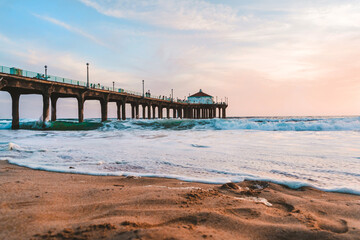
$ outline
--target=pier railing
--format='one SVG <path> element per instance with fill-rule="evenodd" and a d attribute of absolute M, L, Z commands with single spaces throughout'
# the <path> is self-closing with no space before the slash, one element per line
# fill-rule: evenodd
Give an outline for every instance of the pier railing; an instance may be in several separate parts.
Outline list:
<path fill-rule="evenodd" d="M 75 80 L 67 78 L 60 77 L 52 75 L 47 75 L 39 73 L 12 67 L 12 68 L 0 65 L 0 72 L 2 73 L 20 76 L 49 81 L 69 84 L 78 86 L 87 87 L 87 83 L 83 81 Z M 89 87 L 90 88 L 98 89 L 103 90 L 129 94 L 142 97 L 143 95 L 142 93 L 134 91 L 126 90 L 122 88 L 116 88 L 104 86 L 105 85 L 91 83 Z M 145 95 L 145 97 L 155 99 L 163 100 L 172 102 L 185 103 L 189 103 L 189 100 L 174 99 L 166 96 L 150 94 L 152 95 L 150 96 Z M 226 104 L 224 103 L 214 103 L 217 104 Z"/>

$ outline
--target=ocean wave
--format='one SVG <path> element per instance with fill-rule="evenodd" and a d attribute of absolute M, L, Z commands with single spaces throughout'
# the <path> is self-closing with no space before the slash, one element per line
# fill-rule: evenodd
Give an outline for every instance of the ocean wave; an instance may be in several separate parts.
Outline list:
<path fill-rule="evenodd" d="M 358 189 L 347 187 L 338 187 L 334 188 L 330 187 L 321 187 L 301 181 L 278 180 L 269 178 L 257 177 L 254 176 L 250 177 L 245 174 L 243 175 L 235 174 L 239 176 L 227 177 L 218 177 L 212 178 L 192 177 L 183 175 L 171 174 L 149 173 L 143 173 L 128 171 L 107 172 L 103 172 L 87 170 L 78 170 L 74 168 L 59 168 L 52 166 L 41 166 L 34 164 L 14 161 L 9 159 L 8 162 L 12 164 L 37 170 L 43 170 L 52 172 L 69 173 L 88 175 L 103 176 L 124 176 L 147 177 L 177 179 L 182 181 L 191 182 L 195 182 L 209 184 L 222 184 L 232 182 L 242 182 L 247 180 L 256 181 L 265 181 L 287 186 L 292 189 L 299 189 L 303 187 L 309 187 L 317 189 L 328 192 L 333 192 L 344 193 L 349 194 L 360 195 L 360 190 Z"/>
<path fill-rule="evenodd" d="M 45 126 L 39 121 L 24 119 L 20 120 L 20 129 L 37 130 L 73 131 L 90 130 L 108 131 L 125 130 L 172 130 L 176 131 L 187 130 L 247 130 L 270 131 L 360 131 L 360 117 L 316 118 L 277 118 L 239 118 L 217 119 L 203 119 L 199 120 L 191 119 L 165 119 L 143 120 L 130 120 L 120 121 L 112 120 L 102 123 L 97 119 L 89 119 L 80 124 L 75 119 L 64 119 L 53 122 L 46 122 Z M 0 129 L 11 129 L 11 120 L 0 120 Z"/>

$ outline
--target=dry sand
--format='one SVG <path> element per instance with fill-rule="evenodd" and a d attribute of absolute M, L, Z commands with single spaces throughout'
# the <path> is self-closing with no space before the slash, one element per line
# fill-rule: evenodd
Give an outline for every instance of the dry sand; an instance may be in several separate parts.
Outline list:
<path fill-rule="evenodd" d="M 360 239 L 360 196 L 345 194 L 324 192 L 310 188 L 295 190 L 274 183 L 247 181 L 238 184 L 216 185 L 184 182 L 178 180 L 155 178 L 113 177 L 79 175 L 38 171 L 12 165 L 0 160 L 0 239 Z"/>

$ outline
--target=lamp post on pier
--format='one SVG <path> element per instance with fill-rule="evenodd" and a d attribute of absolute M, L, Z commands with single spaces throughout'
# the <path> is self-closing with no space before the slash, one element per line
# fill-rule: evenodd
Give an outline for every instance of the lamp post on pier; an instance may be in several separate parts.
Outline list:
<path fill-rule="evenodd" d="M 143 99 L 145 97 L 144 92 L 144 80 L 142 80 L 142 87 L 143 95 Z"/>
<path fill-rule="evenodd" d="M 115 91 L 115 82 L 113 80 L 113 91 Z"/>
<path fill-rule="evenodd" d="M 174 97 L 173 93 L 173 89 L 171 89 L 171 101 L 173 102 Z"/>
<path fill-rule="evenodd" d="M 45 70 L 45 80 L 47 80 L 47 65 L 44 66 Z"/>
<path fill-rule="evenodd" d="M 87 67 L 87 88 L 89 88 L 89 63 L 86 63 Z"/>

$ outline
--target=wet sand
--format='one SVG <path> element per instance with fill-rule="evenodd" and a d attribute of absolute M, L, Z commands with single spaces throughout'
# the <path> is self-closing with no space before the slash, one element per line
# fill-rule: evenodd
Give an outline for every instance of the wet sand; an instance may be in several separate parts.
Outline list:
<path fill-rule="evenodd" d="M 174 179 L 97 176 L 57 173 L 33 170 L 9 164 L 5 161 L 0 161 L 0 239 L 360 239 L 360 196 L 348 194 L 323 192 L 312 188 L 304 188 L 293 190 L 281 185 L 264 182 L 247 181 L 237 184 L 217 185 L 185 182 Z"/>

